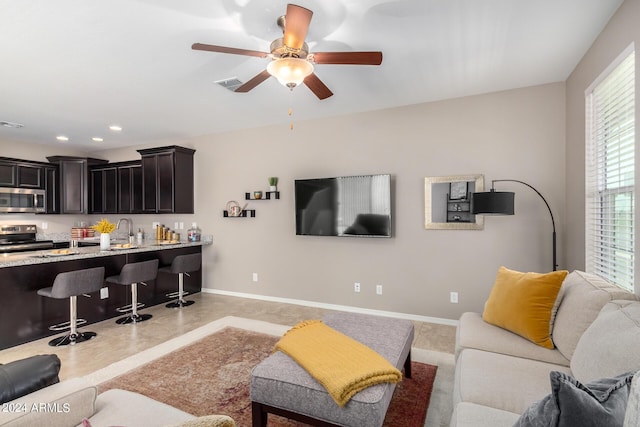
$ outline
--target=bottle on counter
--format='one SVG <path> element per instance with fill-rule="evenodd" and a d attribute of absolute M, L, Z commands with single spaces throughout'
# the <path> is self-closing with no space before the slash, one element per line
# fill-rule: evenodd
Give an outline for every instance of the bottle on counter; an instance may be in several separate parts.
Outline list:
<path fill-rule="evenodd" d="M 192 226 L 188 231 L 188 239 L 187 237 L 188 242 L 199 242 L 201 239 L 201 231 L 200 229 L 195 222 L 191 224 L 193 225 Z"/>

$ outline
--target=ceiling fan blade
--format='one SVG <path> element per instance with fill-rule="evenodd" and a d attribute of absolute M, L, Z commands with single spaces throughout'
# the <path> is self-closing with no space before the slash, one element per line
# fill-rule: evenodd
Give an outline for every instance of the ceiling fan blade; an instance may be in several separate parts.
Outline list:
<path fill-rule="evenodd" d="M 364 65 L 380 65 L 382 61 L 382 52 L 376 51 L 369 51 L 367 52 L 319 52 L 313 53 L 313 61 L 317 64 L 341 64 Z"/>
<path fill-rule="evenodd" d="M 260 57 L 263 58 L 267 57 L 269 54 L 264 52 L 242 49 L 221 46 L 197 43 L 192 44 L 192 49 L 197 50 L 216 52 L 240 55 Z"/>
<path fill-rule="evenodd" d="M 319 79 L 315 73 L 312 73 L 304 79 L 304 84 L 321 100 L 325 99 L 333 95 L 333 92 Z"/>
<path fill-rule="evenodd" d="M 262 72 L 253 77 L 253 78 L 237 88 L 236 88 L 235 92 L 245 93 L 251 90 L 264 81 L 270 77 L 270 75 L 267 70 L 263 70 Z"/>
<path fill-rule="evenodd" d="M 292 4 L 288 4 L 285 19 L 285 26 L 283 40 L 285 45 L 293 49 L 299 49 L 303 46 L 313 13 L 311 10 Z"/>

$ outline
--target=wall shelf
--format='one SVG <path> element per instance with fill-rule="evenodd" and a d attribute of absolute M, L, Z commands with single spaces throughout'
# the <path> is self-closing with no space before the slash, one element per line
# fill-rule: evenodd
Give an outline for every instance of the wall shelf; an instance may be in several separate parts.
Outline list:
<path fill-rule="evenodd" d="M 223 212 L 223 216 L 226 218 L 244 218 L 249 216 L 251 217 L 255 217 L 257 212 L 253 209 L 246 209 L 242 211 L 241 215 L 237 216 L 230 216 L 229 211 L 225 210 Z"/>
<path fill-rule="evenodd" d="M 271 195 L 273 194 L 275 199 L 280 199 L 280 192 L 278 191 L 265 191 L 267 192 L 263 192 L 264 196 L 263 198 L 257 199 L 252 197 L 252 193 L 246 192 L 245 195 L 245 200 L 253 200 L 258 201 L 265 200 L 269 200 L 271 199 Z"/>

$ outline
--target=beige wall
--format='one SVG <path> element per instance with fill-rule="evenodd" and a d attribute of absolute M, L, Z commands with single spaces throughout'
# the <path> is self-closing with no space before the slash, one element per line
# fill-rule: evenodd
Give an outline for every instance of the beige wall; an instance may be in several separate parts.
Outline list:
<path fill-rule="evenodd" d="M 567 126 L 566 146 L 567 151 L 566 174 L 567 180 L 566 221 L 566 229 L 565 233 L 567 266 L 571 269 L 585 269 L 584 233 L 585 223 L 584 203 L 585 143 L 584 92 L 589 86 L 627 46 L 635 42 L 637 50 L 640 45 L 640 0 L 627 0 L 619 8 L 570 76 L 566 82 Z M 640 56 L 636 51 L 636 88 L 640 88 Z M 640 123 L 640 90 L 636 89 L 636 125 Z M 640 185 L 640 174 L 636 174 L 636 185 Z M 640 247 L 637 239 L 635 247 Z M 635 211 L 638 212 L 638 204 Z"/>
<path fill-rule="evenodd" d="M 456 319 L 465 310 L 481 310 L 500 264 L 526 271 L 543 271 L 551 269 L 551 221 L 543 203 L 531 190 L 516 184 L 503 184 L 500 189 L 516 191 L 516 216 L 486 218 L 484 231 L 425 230 L 423 181 L 426 176 L 481 173 L 487 180 L 503 178 L 521 179 L 537 187 L 550 202 L 562 233 L 564 186 L 564 84 L 554 84 L 517 90 L 295 124 L 295 130 L 289 130 L 285 110 L 282 125 L 175 142 L 196 149 L 196 220 L 205 232 L 214 235 L 214 247 L 205 250 L 205 286 L 219 290 L 344 305 L 442 318 Z M 293 193 L 293 179 L 371 173 L 391 173 L 395 182 L 394 237 L 390 239 L 335 238 L 295 236 Z M 242 201 L 245 192 L 267 189 L 267 176 L 280 176 L 281 200 L 251 202 L 249 207 L 257 211 L 256 218 L 223 219 L 222 212 L 228 200 Z M 104 153 L 119 160 L 135 158 L 135 149 Z M 449 304 L 449 291 L 459 291 L 460 304 Z M 361 282 L 362 292 L 353 293 L 353 282 Z M 375 295 L 375 285 L 383 284 L 383 296 Z M 258 273 L 259 282 L 252 282 L 253 272 Z"/>
<path fill-rule="evenodd" d="M 463 311 L 481 311 L 500 265 L 527 271 L 548 271 L 551 267 L 551 222 L 543 202 L 528 187 L 504 183 L 497 188 L 516 192 L 516 216 L 486 218 L 484 231 L 424 230 L 424 177 L 483 173 L 487 189 L 492 179 L 516 178 L 532 184 L 545 195 L 555 214 L 559 234 L 563 235 L 565 87 L 560 83 L 529 88 L 307 122 L 295 123 L 295 130 L 289 130 L 286 110 L 279 126 L 202 137 L 174 144 L 196 148 L 196 215 L 157 217 L 170 225 L 174 220 L 197 221 L 205 233 L 214 235 L 214 246 L 205 249 L 205 287 L 217 290 L 342 305 L 456 320 Z M 394 238 L 387 239 L 295 236 L 293 191 L 293 180 L 301 178 L 390 172 L 394 178 Z M 281 200 L 251 202 L 249 207 L 257 211 L 256 218 L 223 218 L 222 212 L 228 200 L 243 200 L 245 191 L 267 190 L 267 176 L 280 176 Z M 90 155 L 117 161 L 140 158 L 134 147 L 104 152 L 95 152 Z M 148 229 L 155 216 L 134 216 L 134 225 L 143 224 Z M 449 291 L 458 291 L 460 304 L 449 304 Z M 353 282 L 361 282 L 362 292 L 353 293 Z M 375 285 L 383 285 L 383 296 L 375 295 Z M 20 151 L 22 158 L 40 159 Z M 259 282 L 252 282 L 253 272 L 258 273 Z M 51 154 L 60 154 L 51 146 Z"/>

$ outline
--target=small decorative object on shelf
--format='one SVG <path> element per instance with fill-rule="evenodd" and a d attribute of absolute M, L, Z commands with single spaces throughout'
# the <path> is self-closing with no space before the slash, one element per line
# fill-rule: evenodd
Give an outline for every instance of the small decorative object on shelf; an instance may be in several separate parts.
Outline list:
<path fill-rule="evenodd" d="M 226 207 L 226 211 L 228 211 L 229 215 L 230 216 L 234 217 L 243 216 L 242 214 L 245 209 L 247 205 L 247 204 L 241 207 L 240 206 L 238 202 L 232 200 L 227 203 Z"/>
<path fill-rule="evenodd" d="M 252 197 L 251 193 L 245 193 L 245 200 L 271 200 L 273 194 L 275 199 L 280 199 L 280 193 L 279 191 L 275 191 L 271 192 L 272 191 L 266 191 L 268 192 L 264 193 L 264 197 L 259 198 L 255 197 L 255 193 L 254 191 L 254 196 Z"/>
<path fill-rule="evenodd" d="M 278 177 L 270 177 L 268 178 L 269 186 L 269 191 L 271 192 L 275 192 L 277 191 Z"/>
<path fill-rule="evenodd" d="M 254 199 L 259 200 L 262 198 L 262 193 L 263 195 L 262 191 L 254 191 Z"/>
<path fill-rule="evenodd" d="M 232 213 L 227 210 L 223 210 L 223 215 L 225 218 L 230 217 L 242 218 L 250 216 L 251 217 L 255 217 L 257 212 L 253 209 L 245 209 L 238 215 L 232 215 L 230 214 Z"/>

